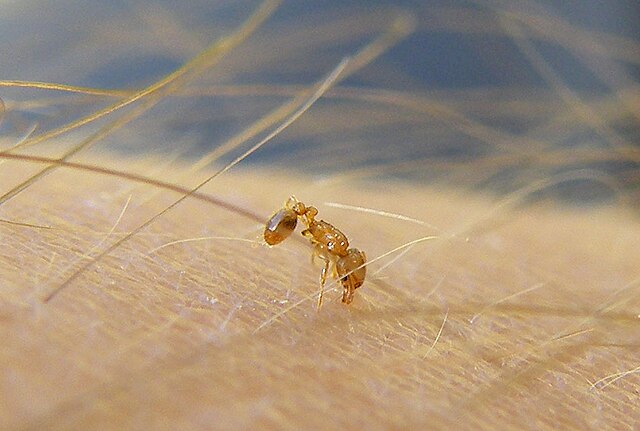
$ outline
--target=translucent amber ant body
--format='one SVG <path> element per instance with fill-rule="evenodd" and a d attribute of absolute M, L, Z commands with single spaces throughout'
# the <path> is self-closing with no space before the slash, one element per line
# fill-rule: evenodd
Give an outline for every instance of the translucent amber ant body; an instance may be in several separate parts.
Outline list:
<path fill-rule="evenodd" d="M 366 276 L 366 257 L 365 253 L 355 248 L 349 248 L 349 243 L 346 235 L 325 220 L 316 221 L 318 210 L 312 206 L 307 206 L 291 195 L 283 208 L 276 212 L 266 223 L 264 234 L 264 238 L 267 244 L 272 245 L 278 244 L 287 238 L 296 229 L 298 218 L 306 225 L 306 229 L 301 232 L 308 239 L 315 248 L 311 258 L 318 257 L 324 262 L 320 277 L 321 290 L 318 300 L 318 309 L 322 305 L 325 281 L 330 264 L 334 264 L 334 276 L 339 279 L 343 287 L 342 303 L 348 304 L 352 302 L 355 290 L 363 284 Z"/>

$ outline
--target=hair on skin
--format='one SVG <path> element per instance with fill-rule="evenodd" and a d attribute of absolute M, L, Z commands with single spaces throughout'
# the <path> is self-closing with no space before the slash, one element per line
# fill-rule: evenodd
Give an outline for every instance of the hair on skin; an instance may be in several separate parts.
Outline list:
<path fill-rule="evenodd" d="M 637 215 L 638 47 L 637 24 L 623 1 L 608 2 L 605 14 L 594 1 L 572 6 L 542 1 L 378 2 L 375 8 L 353 3 L 292 1 L 185 2 L 169 7 L 163 2 L 65 2 L 64 13 L 39 0 L 4 4 L 0 25 L 6 38 L 0 49 L 0 333 L 0 429 L 542 429 L 631 429 L 640 422 L 639 393 L 640 226 Z"/>

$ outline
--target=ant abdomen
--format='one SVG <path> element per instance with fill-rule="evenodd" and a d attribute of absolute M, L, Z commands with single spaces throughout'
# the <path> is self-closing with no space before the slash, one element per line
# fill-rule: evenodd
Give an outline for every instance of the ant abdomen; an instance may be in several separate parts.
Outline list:
<path fill-rule="evenodd" d="M 264 234 L 265 242 L 270 245 L 274 245 L 278 244 L 287 238 L 295 230 L 297 223 L 297 214 L 292 209 L 286 208 L 282 208 L 271 217 L 266 224 Z"/>

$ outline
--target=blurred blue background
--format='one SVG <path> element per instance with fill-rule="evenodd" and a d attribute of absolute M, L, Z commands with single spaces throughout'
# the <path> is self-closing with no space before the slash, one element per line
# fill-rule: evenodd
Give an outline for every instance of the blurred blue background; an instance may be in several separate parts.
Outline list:
<path fill-rule="evenodd" d="M 191 161 L 215 148 L 329 72 L 343 57 L 353 55 L 385 32 L 399 16 L 416 25 L 413 32 L 395 42 L 369 64 L 347 78 L 283 134 L 246 160 L 248 164 L 257 163 L 277 167 L 295 167 L 323 177 L 358 172 L 364 177 L 386 176 L 508 191 L 539 178 L 574 169 L 595 169 L 633 191 L 637 189 L 640 56 L 640 6 L 637 1 L 376 1 L 320 2 L 287 0 L 255 34 L 188 85 L 182 94 L 173 94 L 119 131 L 105 138 L 97 149 L 132 153 L 177 154 Z M 134 1 L 100 2 L 66 0 L 54 2 L 23 0 L 1 2 L 0 31 L 0 78 L 114 89 L 141 89 L 181 66 L 215 40 L 235 30 L 260 3 L 256 1 Z M 0 129 L 5 138 L 16 139 L 36 123 L 39 132 L 49 130 L 113 102 L 112 98 L 66 94 L 51 91 L 4 87 L 0 94 L 8 109 Z M 599 183 L 569 189 L 568 196 L 609 196 L 611 187 Z M 126 110 L 68 135 L 77 140 L 112 120 Z M 256 141 L 223 155 L 219 162 L 230 161 Z"/>

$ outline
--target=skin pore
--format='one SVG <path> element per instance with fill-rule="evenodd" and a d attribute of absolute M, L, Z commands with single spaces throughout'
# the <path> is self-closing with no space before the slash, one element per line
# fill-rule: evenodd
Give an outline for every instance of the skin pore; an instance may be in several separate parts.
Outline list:
<path fill-rule="evenodd" d="M 58 85 L 55 67 L 41 76 L 26 70 L 19 77 L 45 76 L 38 81 L 2 81 L 4 133 L 0 155 L 0 281 L 0 429 L 40 430 L 103 429 L 630 429 L 638 424 L 640 324 L 639 226 L 633 184 L 635 168 L 609 173 L 598 163 L 636 166 L 638 154 L 620 131 L 637 115 L 637 84 L 614 79 L 589 61 L 605 45 L 614 61 L 634 63 L 634 41 L 579 29 L 557 17 L 526 7 L 495 11 L 493 1 L 468 9 L 456 6 L 408 11 L 312 11 L 313 32 L 306 20 L 272 17 L 278 4 L 267 0 L 220 19 L 217 40 L 183 16 L 159 9 L 128 10 L 111 23 L 95 18 L 83 49 L 61 50 L 59 55 L 90 54 L 111 46 L 119 56 L 133 45 L 181 60 L 170 74 L 108 90 Z M 507 37 L 551 90 L 509 88 L 429 92 L 391 59 L 379 58 L 413 34 L 440 30 L 458 35 Z M 342 286 L 329 273 L 321 310 L 316 310 L 322 262 L 310 263 L 314 250 L 300 227 L 275 248 L 262 242 L 265 223 L 292 195 L 319 210 L 317 218 L 338 227 L 367 258 L 366 279 L 349 305 L 341 304 Z M 585 97 L 568 91 L 530 41 L 553 43 L 576 54 L 593 73 L 617 91 Z M 609 145 L 559 146 L 588 130 Z M 206 151 L 191 148 L 190 132 L 215 129 Z M 309 65 L 304 78 L 271 82 L 271 74 Z M 605 195 L 599 202 L 573 199 L 577 193 Z M 338 46 L 339 54 L 321 59 L 321 49 Z M 75 71 L 91 65 L 63 58 Z M 32 115 L 44 124 L 32 129 Z"/>

